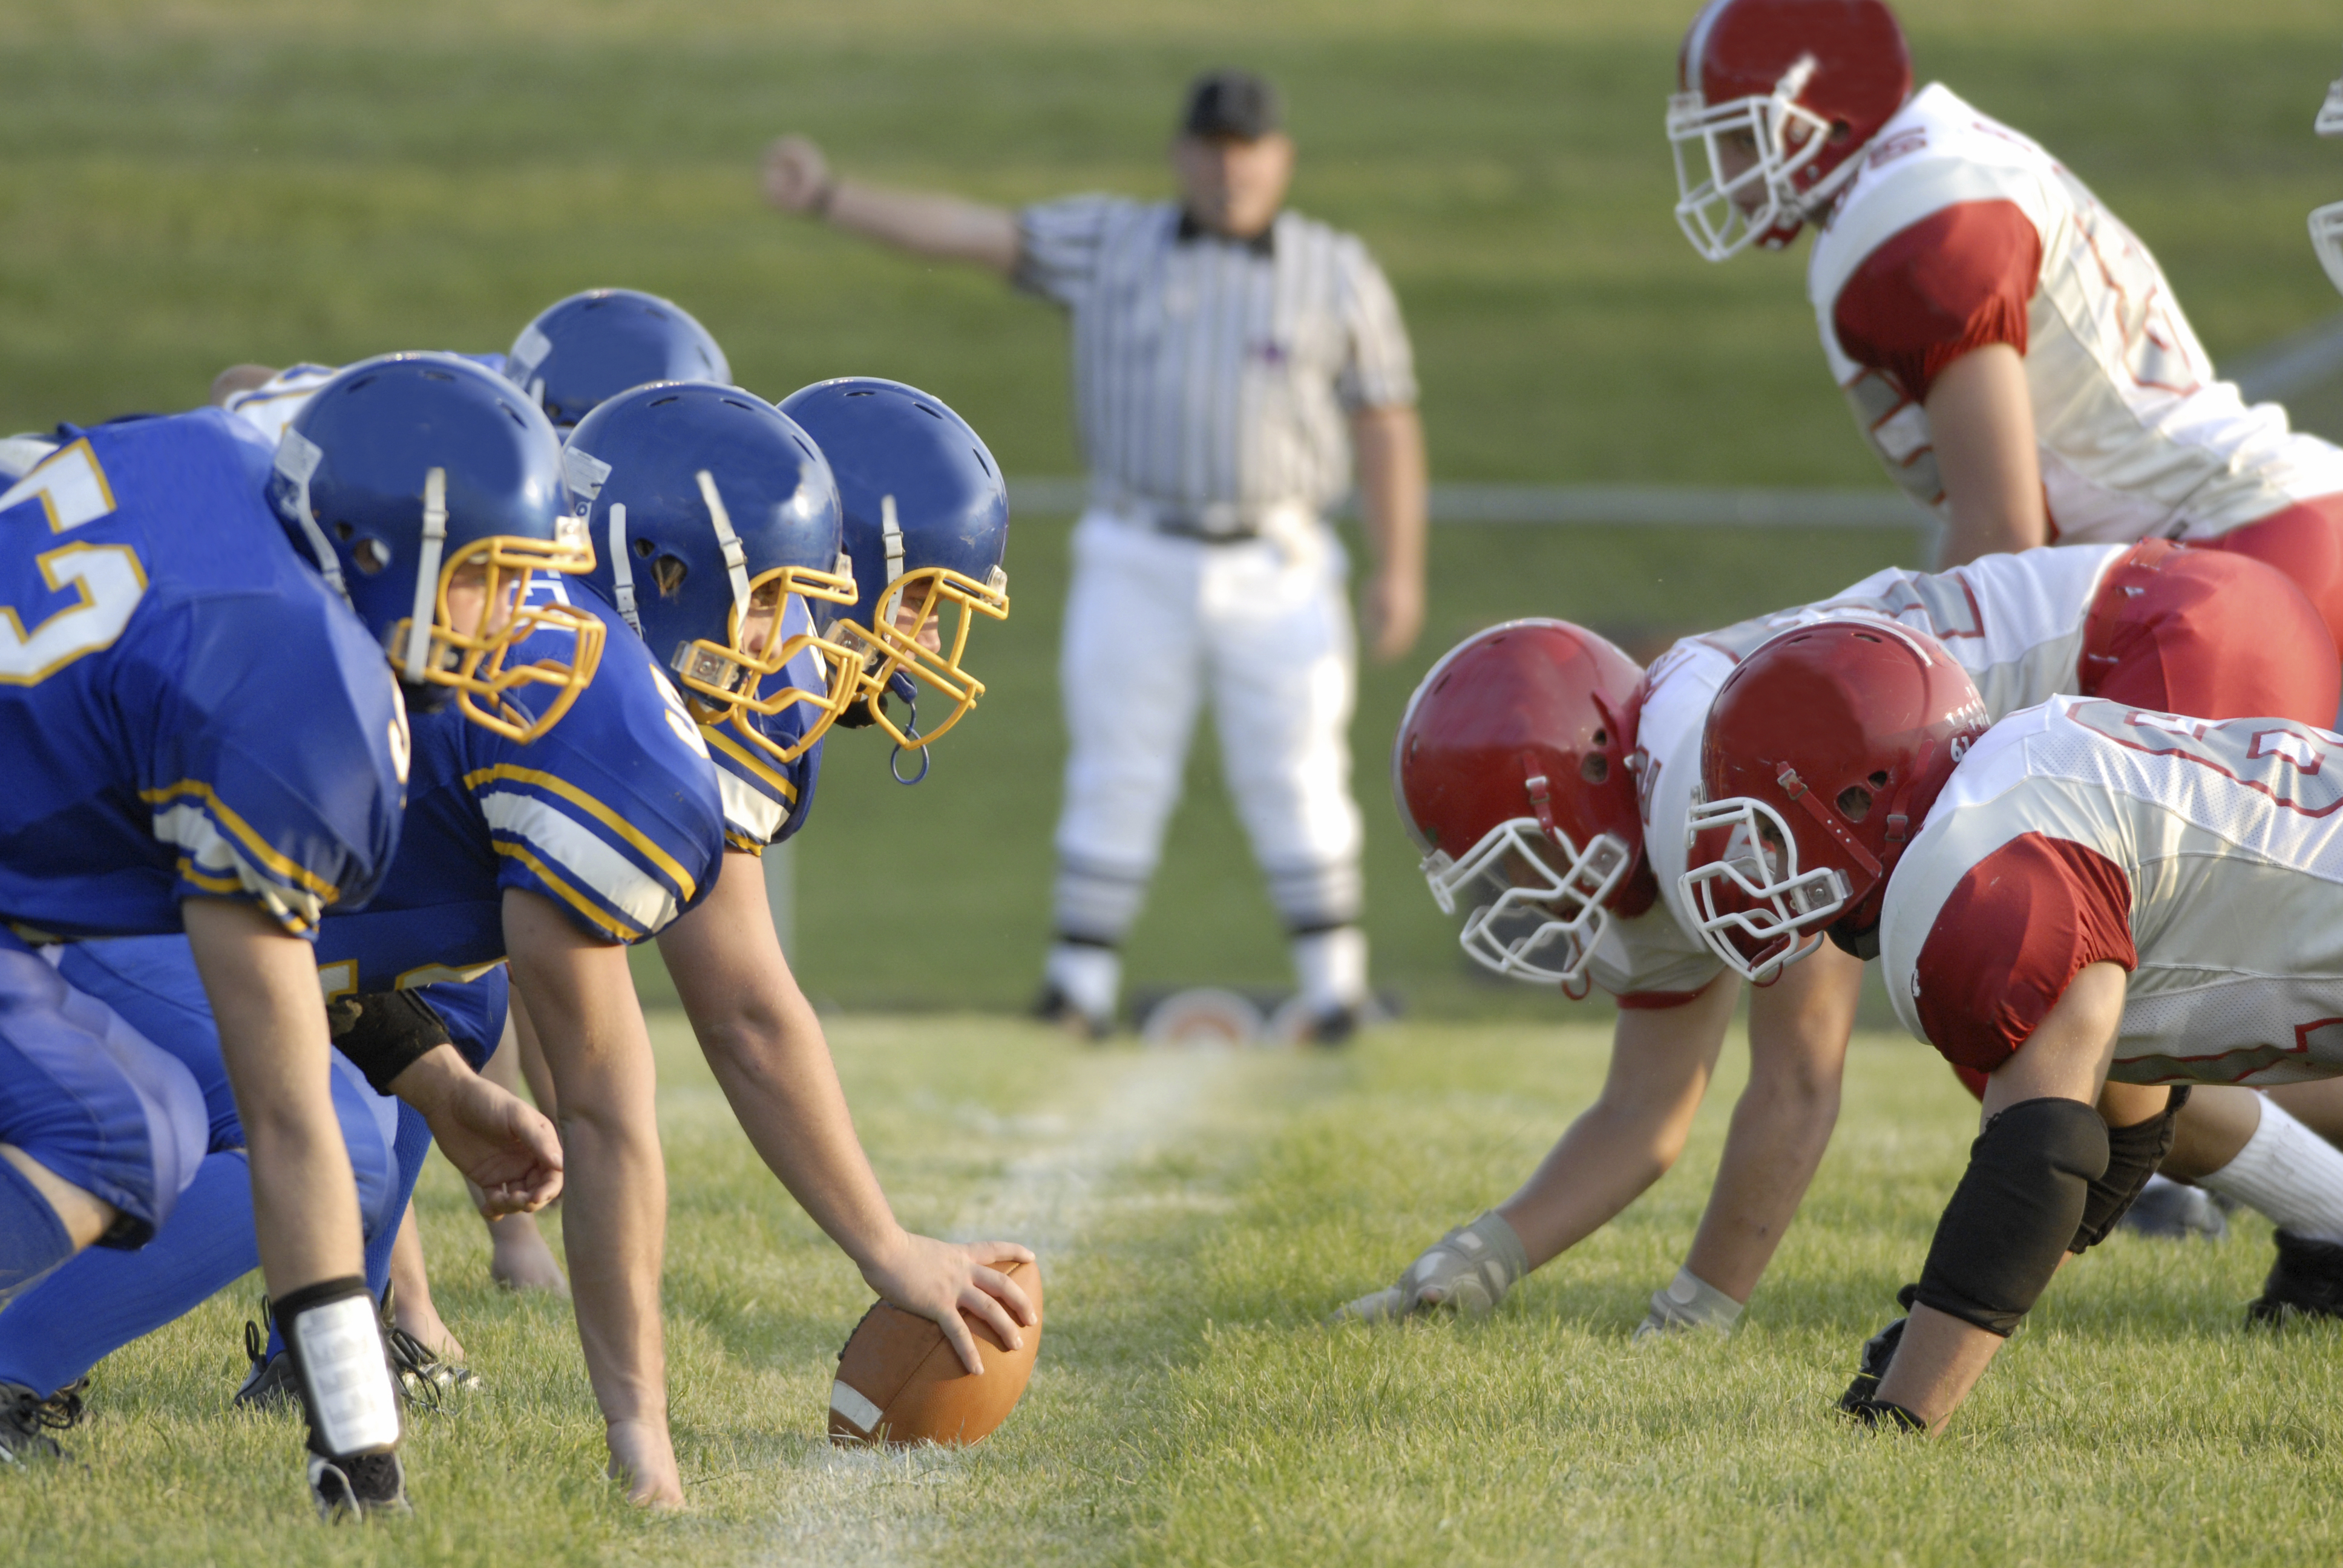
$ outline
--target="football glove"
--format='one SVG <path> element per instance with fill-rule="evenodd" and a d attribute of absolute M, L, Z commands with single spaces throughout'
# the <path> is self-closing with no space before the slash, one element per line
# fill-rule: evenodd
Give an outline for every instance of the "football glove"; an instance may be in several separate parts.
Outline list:
<path fill-rule="evenodd" d="M 1530 1271 L 1526 1252 L 1517 1233 L 1503 1217 L 1491 1210 L 1466 1225 L 1450 1231 L 1411 1265 L 1393 1287 L 1356 1299 L 1338 1311 L 1329 1322 L 1377 1323 L 1443 1310 L 1467 1318 L 1484 1317 L 1494 1311 L 1511 1287 Z"/>
<path fill-rule="evenodd" d="M 1722 1335 L 1732 1332 L 1744 1306 L 1694 1274 L 1688 1268 L 1681 1268 L 1670 1285 L 1652 1296 L 1646 1319 L 1634 1330 L 1634 1340 L 1705 1328 Z"/>

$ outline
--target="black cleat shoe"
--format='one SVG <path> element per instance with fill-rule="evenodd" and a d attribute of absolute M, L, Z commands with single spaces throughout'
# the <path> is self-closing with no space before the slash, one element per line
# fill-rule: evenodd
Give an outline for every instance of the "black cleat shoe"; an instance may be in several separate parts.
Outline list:
<path fill-rule="evenodd" d="M 2143 1236 L 2170 1240 L 2200 1239 L 2220 1241 L 2227 1236 L 2227 1222 L 2212 1195 L 2200 1189 L 2171 1181 L 2151 1181 L 2118 1222 L 2121 1228 Z"/>
<path fill-rule="evenodd" d="M 2301 1237 L 2280 1229 L 2276 1234 L 2277 1258 L 2265 1283 L 2264 1293 L 2248 1306 L 2248 1323 L 2281 1325 L 2290 1314 L 2324 1318 L 2343 1318 L 2343 1243 Z"/>
<path fill-rule="evenodd" d="M 247 1321 L 245 1326 L 245 1347 L 250 1364 L 247 1375 L 231 1401 L 235 1408 L 269 1410 L 297 1407 L 300 1398 L 296 1373 L 286 1352 L 268 1354 L 266 1349 L 272 1321 L 270 1303 L 263 1298 L 260 1322 Z"/>
<path fill-rule="evenodd" d="M 49 1432 L 69 1429 L 84 1419 L 84 1406 L 80 1395 L 87 1385 L 86 1377 L 45 1399 L 25 1385 L 0 1382 L 0 1465 L 17 1465 L 38 1460 L 62 1460 L 69 1457 Z"/>
<path fill-rule="evenodd" d="M 1344 1006 L 1313 1015 L 1309 1020 L 1301 1036 L 1302 1042 L 1325 1048 L 1339 1048 L 1348 1045 L 1355 1035 L 1362 1022 L 1360 1010 L 1353 1007 Z"/>
<path fill-rule="evenodd" d="M 445 1396 L 453 1392 L 476 1393 L 484 1386 L 481 1378 L 468 1367 L 447 1362 L 401 1328 L 386 1325 L 386 1334 L 392 1367 L 403 1398 L 410 1405 L 435 1410 L 442 1408 Z"/>
<path fill-rule="evenodd" d="M 1056 985 L 1045 982 L 1030 1010 L 1031 1016 L 1040 1021 L 1054 1024 L 1087 1043 L 1100 1043 L 1113 1033 L 1113 1020 L 1089 1013 L 1079 1007 Z"/>
<path fill-rule="evenodd" d="M 337 1462 L 312 1454 L 307 1461 L 307 1482 L 321 1519 L 328 1523 L 411 1515 L 412 1509 L 404 1493 L 403 1470 L 397 1453 L 363 1455 Z"/>

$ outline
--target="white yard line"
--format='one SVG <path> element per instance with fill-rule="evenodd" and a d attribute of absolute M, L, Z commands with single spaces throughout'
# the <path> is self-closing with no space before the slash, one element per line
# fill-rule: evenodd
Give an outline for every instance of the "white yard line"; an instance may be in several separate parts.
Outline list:
<path fill-rule="evenodd" d="M 977 1111 L 969 1116 L 994 1136 L 1006 1130 L 1037 1141 L 999 1177 L 970 1190 L 947 1235 L 961 1239 L 1010 1238 L 1031 1245 L 1051 1274 L 1080 1251 L 1103 1213 L 1121 1205 L 1107 1194 L 1117 1173 L 1191 1136 L 1203 1126 L 1215 1093 L 1226 1086 L 1245 1057 L 1238 1053 L 1195 1050 L 1149 1050 L 1093 1059 L 1109 1069 L 1103 1091 L 1081 1103 L 1018 1118 L 1010 1128 Z M 871 1451 L 819 1446 L 809 1450 L 775 1518 L 776 1548 L 768 1561 L 778 1563 L 887 1564 L 933 1560 L 951 1523 L 952 1497 L 968 1482 L 963 1455 L 950 1450 Z M 1131 1207 L 1160 1207 L 1161 1195 L 1139 1195 Z M 1080 1081 L 1095 1084 L 1098 1074 L 1084 1072 Z"/>

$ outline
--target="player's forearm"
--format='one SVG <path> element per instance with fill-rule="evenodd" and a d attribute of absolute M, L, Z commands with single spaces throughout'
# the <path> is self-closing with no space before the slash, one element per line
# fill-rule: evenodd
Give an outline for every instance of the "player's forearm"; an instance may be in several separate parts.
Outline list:
<path fill-rule="evenodd" d="M 1745 1305 L 1794 1217 L 1829 1144 L 1839 1105 L 1839 1086 L 1835 1073 L 1827 1083 L 1753 1080 L 1737 1103 L 1712 1192 L 1685 1264 L 1700 1280 Z"/>
<path fill-rule="evenodd" d="M 504 918 L 515 988 L 523 997 L 555 1081 L 566 1170 L 564 1239 L 580 1338 L 597 1399 L 608 1422 L 639 1421 L 664 1429 L 666 1404 L 659 1289 L 663 1259 L 667 1187 L 656 1123 L 656 1078 L 648 1035 L 631 985 L 624 949 L 588 940 L 543 898 L 514 890 L 506 895 Z"/>
<path fill-rule="evenodd" d="M 1612 1220 L 1670 1168 L 1680 1154 L 1708 1083 L 1735 996 L 1735 987 L 1720 980 L 1693 1001 L 1674 1009 L 1622 1010 L 1616 1029 L 1612 1064 L 1600 1099 L 1574 1121 L 1525 1184 L 1497 1209 L 1521 1239 L 1532 1269 L 1540 1267 Z"/>
<path fill-rule="evenodd" d="M 254 1189 L 256 1227 L 263 1267 L 272 1294 L 282 1296 L 302 1286 L 362 1273 L 361 1231 L 348 1157 L 331 1100 L 328 1032 L 311 948 L 249 905 L 226 900 L 190 899 L 182 905 L 184 923 L 214 1016 L 246 1137 Z"/>
<path fill-rule="evenodd" d="M 1716 1179 L 1686 1265 L 1699 1280 L 1745 1305 L 1809 1187 L 1835 1125 L 1845 1056 L 1862 985 L 1862 962 L 1826 944 L 1766 988 L 1752 991 L 1749 1009 L 1751 1078 L 1736 1105 Z"/>
<path fill-rule="evenodd" d="M 921 256 L 980 265 L 1004 275 L 1013 272 L 1020 256 L 1021 244 L 1015 214 L 1006 209 L 950 196 L 894 190 L 860 180 L 837 179 L 831 186 L 822 215 L 832 226 Z"/>
<path fill-rule="evenodd" d="M 2038 444 L 2022 356 L 2009 345 L 1994 344 L 1974 350 L 1943 368 L 1924 402 L 1950 518 L 1938 564 L 1942 570 L 1986 554 L 2024 550 L 2049 542 L 2048 518 L 2042 484 Z"/>
<path fill-rule="evenodd" d="M 1423 578 L 1427 545 L 1428 496 L 1427 464 L 1420 416 L 1413 406 L 1363 409 L 1352 423 L 1363 528 L 1378 569 Z"/>

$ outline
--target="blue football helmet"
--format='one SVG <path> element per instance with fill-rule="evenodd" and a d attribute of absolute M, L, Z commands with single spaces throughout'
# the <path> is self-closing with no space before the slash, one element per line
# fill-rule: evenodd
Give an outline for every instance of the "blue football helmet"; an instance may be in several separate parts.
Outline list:
<path fill-rule="evenodd" d="M 558 429 L 567 432 L 599 403 L 630 388 L 657 381 L 703 381 L 729 385 L 732 379 L 727 358 L 710 334 L 689 313 L 659 297 L 628 289 L 598 289 L 568 297 L 545 309 L 522 331 L 507 357 L 505 375 L 540 406 Z"/>
<path fill-rule="evenodd" d="M 940 400 L 900 383 L 870 377 L 821 381 L 790 395 L 779 407 L 818 442 L 836 476 L 845 515 L 845 537 L 860 591 L 853 608 L 828 629 L 832 639 L 861 653 L 863 693 L 871 718 L 901 747 L 917 749 L 946 733 L 973 707 L 985 689 L 962 662 L 975 616 L 1004 620 L 1010 608 L 1003 559 L 1009 527 L 1007 495 L 998 465 L 973 429 Z M 940 697 L 947 707 L 917 726 L 898 726 L 880 699 L 903 677 Z"/>
<path fill-rule="evenodd" d="M 452 689 L 466 717 L 496 732 L 527 742 L 551 729 L 591 678 L 605 637 L 599 621 L 566 605 L 522 603 L 533 570 L 583 574 L 595 564 L 584 525 L 568 514 L 558 438 L 542 414 L 497 375 L 455 355 L 409 353 L 371 358 L 344 369 L 320 388 L 287 427 L 276 455 L 268 498 L 287 531 L 382 642 L 411 699 L 430 704 Z M 509 649 L 539 630 L 566 630 L 575 637 L 572 658 L 507 668 Z M 482 608 L 459 622 L 450 605 L 451 586 L 461 600 L 478 587 Z M 524 709 L 508 700 L 524 687 L 545 687 Z"/>
<path fill-rule="evenodd" d="M 822 453 L 797 425 L 769 404 L 737 387 L 697 381 L 639 387 L 599 404 L 573 431 L 562 456 L 578 514 L 602 548 L 589 579 L 676 674 L 702 723 L 808 704 L 812 710 L 794 743 L 778 743 L 743 718 L 737 730 L 782 761 L 793 761 L 814 745 L 859 691 L 860 662 L 818 630 L 824 607 L 851 606 L 856 598 L 851 565 L 842 551 L 838 487 Z M 820 652 L 824 689 L 765 685 L 809 646 Z M 810 629 L 784 638 L 779 633 L 789 593 L 807 598 Z"/>

